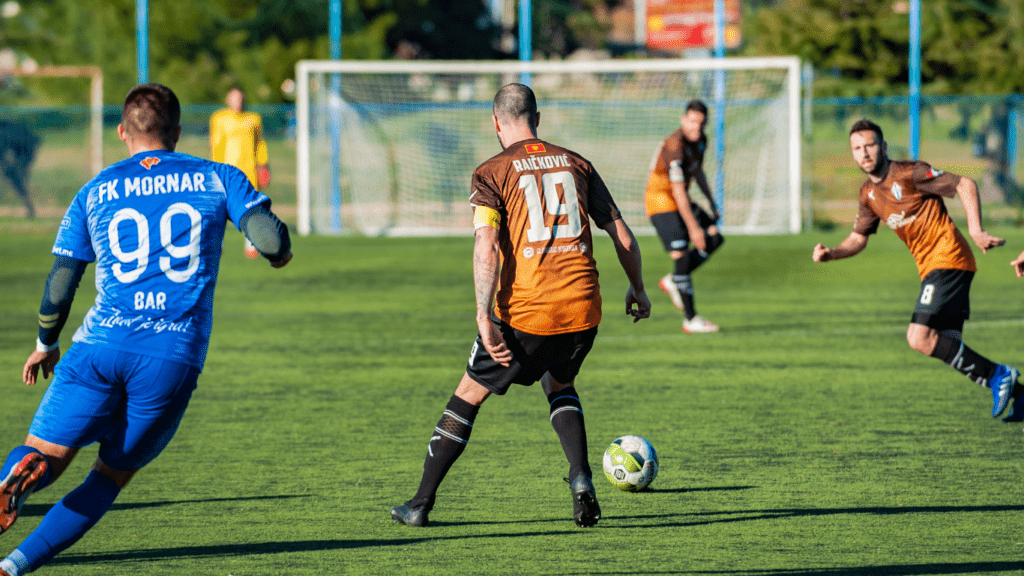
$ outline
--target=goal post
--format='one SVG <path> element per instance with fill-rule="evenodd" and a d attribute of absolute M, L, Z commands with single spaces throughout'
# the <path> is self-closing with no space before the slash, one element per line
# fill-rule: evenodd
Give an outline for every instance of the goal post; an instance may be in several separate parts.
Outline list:
<path fill-rule="evenodd" d="M 541 115 L 539 137 L 579 153 L 596 165 L 628 223 L 639 233 L 652 233 L 644 211 L 643 196 L 651 160 L 662 140 L 677 127 L 688 100 L 699 97 L 709 106 L 708 135 L 712 141 L 715 110 L 724 110 L 724 147 L 710 142 L 703 166 L 711 181 L 720 162 L 724 178 L 723 190 L 711 191 L 720 198 L 724 232 L 736 234 L 775 234 L 801 231 L 801 117 L 800 60 L 795 57 L 760 58 L 611 60 L 601 61 L 302 61 L 297 64 L 297 209 L 299 234 L 434 235 L 469 234 L 473 231 L 468 203 L 470 176 L 477 165 L 501 151 L 491 121 L 492 98 L 500 86 L 523 80 L 535 90 Z M 715 90 L 716 76 L 725 80 L 724 93 Z M 693 185 L 690 196 L 701 197 Z"/>
<path fill-rule="evenodd" d="M 37 66 L 33 67 L 0 68 L 0 77 L 51 78 L 86 78 L 90 79 L 89 102 L 89 123 L 88 168 L 92 176 L 97 174 L 103 169 L 103 139 L 102 135 L 103 101 L 103 75 L 102 68 L 98 66 Z"/>

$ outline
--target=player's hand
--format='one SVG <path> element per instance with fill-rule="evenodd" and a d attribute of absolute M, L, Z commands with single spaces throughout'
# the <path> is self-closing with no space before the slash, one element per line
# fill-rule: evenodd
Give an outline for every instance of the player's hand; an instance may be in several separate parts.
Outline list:
<path fill-rule="evenodd" d="M 625 306 L 626 314 L 633 316 L 633 322 L 635 323 L 642 319 L 650 317 L 651 309 L 651 304 L 647 295 L 644 289 L 637 290 L 631 285 L 627 291 L 625 299 L 626 307 Z M 636 308 L 632 308 L 635 304 Z"/>
<path fill-rule="evenodd" d="M 293 257 L 293 253 L 289 252 L 282 260 L 275 262 L 270 262 L 271 266 L 276 269 L 282 268 L 290 262 Z"/>
<path fill-rule="evenodd" d="M 721 218 L 721 214 L 717 207 L 715 206 L 711 206 L 712 212 L 712 216 L 716 224 L 720 222 Z"/>
<path fill-rule="evenodd" d="M 42 368 L 43 375 L 44 379 L 48 379 L 53 372 L 55 366 L 58 362 L 60 358 L 60 350 L 57 348 L 48 352 L 33 351 L 28 358 L 23 369 L 23 382 L 30 386 L 36 384 L 38 377 L 39 369 Z"/>
<path fill-rule="evenodd" d="M 261 190 L 266 188 L 270 184 L 271 180 L 271 175 L 269 169 L 264 165 L 259 167 L 257 171 L 257 184 Z"/>
<path fill-rule="evenodd" d="M 706 253 L 707 247 L 707 239 L 703 230 L 696 226 L 694 229 L 689 229 L 688 231 L 693 248 L 702 253 Z"/>
<path fill-rule="evenodd" d="M 812 258 L 814 262 L 825 262 L 831 259 L 831 250 L 823 244 L 819 243 L 814 247 L 813 251 Z"/>
<path fill-rule="evenodd" d="M 969 233 L 972 239 L 978 247 L 982 250 L 983 254 L 987 254 L 987 250 L 991 248 L 1001 246 L 1005 244 L 1005 239 L 996 237 L 983 230 Z"/>
<path fill-rule="evenodd" d="M 478 319 L 478 327 L 481 339 L 487 352 L 491 357 L 493 361 L 503 366 L 508 367 L 513 357 L 505 342 L 500 330 L 488 317 L 482 320 Z"/>
<path fill-rule="evenodd" d="M 1024 277 L 1024 252 L 1022 252 L 1015 260 L 1011 262 L 1011 266 L 1013 266 L 1015 270 L 1016 276 L 1019 278 Z"/>

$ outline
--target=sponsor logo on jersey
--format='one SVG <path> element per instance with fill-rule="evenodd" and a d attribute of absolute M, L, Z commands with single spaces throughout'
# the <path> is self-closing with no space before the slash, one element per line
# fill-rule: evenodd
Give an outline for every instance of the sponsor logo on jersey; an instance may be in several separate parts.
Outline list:
<path fill-rule="evenodd" d="M 523 249 L 523 256 L 529 259 L 536 255 L 554 254 L 574 252 L 587 253 L 588 247 L 586 243 L 581 242 L 575 244 L 556 246 L 548 246 L 537 249 L 528 246 Z"/>
<path fill-rule="evenodd" d="M 532 154 L 543 153 L 547 152 L 543 143 L 535 143 L 533 144 L 526 144 L 524 147 L 527 153 Z"/>
<path fill-rule="evenodd" d="M 927 175 L 928 178 L 933 178 L 941 175 L 945 172 L 937 168 L 931 167 Z"/>
<path fill-rule="evenodd" d="M 53 251 L 58 255 L 68 257 L 74 257 L 73 251 L 60 247 L 55 247 Z"/>
<path fill-rule="evenodd" d="M 897 200 L 901 200 L 902 194 L 902 187 L 897 183 L 891 187 L 891 191 L 893 195 Z"/>
<path fill-rule="evenodd" d="M 875 200 L 874 191 L 875 190 L 871 189 L 868 194 L 868 196 L 871 200 Z"/>
<path fill-rule="evenodd" d="M 145 169 L 149 170 L 160 162 L 160 159 L 156 157 L 147 157 L 139 162 Z"/>
<path fill-rule="evenodd" d="M 916 221 L 916 215 L 912 215 L 908 219 L 905 215 L 907 211 L 902 211 L 899 215 L 895 214 L 890 214 L 886 221 L 887 225 L 892 229 L 895 230 Z"/>

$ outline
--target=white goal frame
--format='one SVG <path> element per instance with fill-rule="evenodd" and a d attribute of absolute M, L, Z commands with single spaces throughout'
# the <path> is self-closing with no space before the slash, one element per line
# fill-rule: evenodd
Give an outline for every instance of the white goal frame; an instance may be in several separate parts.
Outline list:
<path fill-rule="evenodd" d="M 0 68 L 0 77 L 53 78 L 90 78 L 90 94 L 89 99 L 90 121 L 89 139 L 90 143 L 89 158 L 89 168 L 93 177 L 103 169 L 103 139 L 102 130 L 103 108 L 103 75 L 102 68 L 98 66 L 42 66 L 29 69 L 24 67 L 12 68 Z"/>
<path fill-rule="evenodd" d="M 297 104 L 296 148 L 297 160 L 297 206 L 298 230 L 301 235 L 309 235 L 312 230 L 311 216 L 310 89 L 311 74 L 377 73 L 468 74 L 479 73 L 494 74 L 573 73 L 717 71 L 781 69 L 786 71 L 788 130 L 788 155 L 789 233 L 800 233 L 802 223 L 801 128 L 801 63 L 798 57 L 768 57 L 740 58 L 716 59 L 674 59 L 575 61 L 354 61 L 328 60 L 303 60 L 296 64 Z"/>

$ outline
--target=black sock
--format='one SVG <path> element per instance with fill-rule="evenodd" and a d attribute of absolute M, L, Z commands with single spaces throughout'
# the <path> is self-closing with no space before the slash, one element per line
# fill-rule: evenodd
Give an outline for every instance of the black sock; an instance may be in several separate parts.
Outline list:
<path fill-rule="evenodd" d="M 696 314 L 693 293 L 693 287 L 691 278 L 689 273 L 690 265 L 690 260 L 696 255 L 692 250 L 688 250 L 683 256 L 675 261 L 675 272 L 672 277 L 673 281 L 681 297 L 683 303 L 684 313 L 686 320 L 691 320 Z"/>
<path fill-rule="evenodd" d="M 590 478 L 592 474 L 587 455 L 587 440 L 583 412 L 579 397 L 574 387 L 572 386 L 547 395 L 550 406 L 550 421 L 559 439 L 570 466 L 569 477 L 570 482 L 581 470 Z"/>
<path fill-rule="evenodd" d="M 692 273 L 695 270 L 708 260 L 711 254 L 721 246 L 725 239 L 718 233 L 712 235 L 705 235 L 706 245 L 706 250 L 703 255 L 694 249 L 690 248 L 689 267 L 688 272 Z"/>
<path fill-rule="evenodd" d="M 940 335 L 931 356 L 939 359 L 948 364 L 976 383 L 989 387 L 989 380 L 996 370 L 996 364 L 969 348 L 959 340 L 945 336 Z"/>
<path fill-rule="evenodd" d="M 408 502 L 412 506 L 425 506 L 428 510 L 432 509 L 438 488 L 451 467 L 461 454 L 469 440 L 474 420 L 479 408 L 453 395 L 449 401 L 443 414 L 436 427 L 428 445 L 428 453 L 425 460 L 423 474 L 419 488 L 413 499 Z"/>

